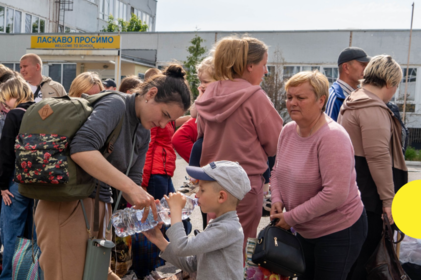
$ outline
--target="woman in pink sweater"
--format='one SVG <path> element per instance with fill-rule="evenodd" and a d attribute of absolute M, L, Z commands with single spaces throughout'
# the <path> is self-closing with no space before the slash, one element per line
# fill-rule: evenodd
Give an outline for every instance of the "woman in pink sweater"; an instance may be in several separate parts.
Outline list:
<path fill-rule="evenodd" d="M 242 38 L 228 37 L 217 43 L 214 55 L 215 77 L 217 81 L 210 84 L 201 98 L 195 102 L 198 113 L 198 138 L 203 137 L 203 145 L 200 165 L 203 166 L 211 162 L 221 160 L 228 160 L 240 163 L 247 173 L 251 183 L 252 189 L 238 205 L 237 211 L 244 233 L 244 247 L 248 237 L 256 237 L 257 229 L 262 213 L 264 179 L 262 175 L 267 169 L 268 156 L 275 156 L 277 139 L 283 125 L 283 121 L 273 106 L 269 98 L 260 86 L 263 77 L 267 72 L 266 64 L 268 56 L 267 47 L 264 43 L 254 38 L 246 37 Z M 208 213 L 208 218 L 212 216 Z"/>
<path fill-rule="evenodd" d="M 336 280 L 345 279 L 358 256 L 367 234 L 367 219 L 356 182 L 356 177 L 353 146 L 345 129 L 327 116 L 324 112 L 328 94 L 329 83 L 326 77 L 317 71 L 311 72 L 307 71 L 296 74 L 286 83 L 287 99 L 287 110 L 293 122 L 288 123 L 283 129 L 279 137 L 276 161 L 271 178 L 272 200 L 271 219 L 279 219 L 276 225 L 287 230 L 294 226 L 304 251 L 306 264 L 306 273 L 297 279 Z"/>

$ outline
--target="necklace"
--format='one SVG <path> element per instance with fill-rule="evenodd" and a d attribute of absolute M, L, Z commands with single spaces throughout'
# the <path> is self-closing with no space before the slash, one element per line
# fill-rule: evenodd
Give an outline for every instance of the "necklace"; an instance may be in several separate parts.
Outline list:
<path fill-rule="evenodd" d="M 313 125 L 310 130 L 310 132 L 309 136 L 306 137 L 308 137 L 312 135 L 313 128 L 314 128 L 320 119 L 323 114 L 323 111 L 319 116 L 316 121 Z M 300 137 L 303 137 L 301 133 L 301 130 L 298 125 L 298 132 Z"/>

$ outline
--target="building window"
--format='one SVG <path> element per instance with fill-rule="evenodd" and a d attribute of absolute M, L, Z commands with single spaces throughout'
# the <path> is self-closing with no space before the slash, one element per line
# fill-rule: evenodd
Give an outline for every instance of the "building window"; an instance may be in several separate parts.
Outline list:
<path fill-rule="evenodd" d="M 25 33 L 31 33 L 32 29 L 32 16 L 30 14 L 26 14 L 25 21 Z"/>
<path fill-rule="evenodd" d="M 44 19 L 40 19 L 39 24 L 40 27 L 39 32 L 41 33 L 45 33 L 45 21 Z"/>
<path fill-rule="evenodd" d="M 20 70 L 20 63 L 1 63 L 5 66 L 12 70 L 19 72 Z"/>
<path fill-rule="evenodd" d="M 416 87 L 417 72 L 417 68 L 409 68 L 408 72 L 408 76 L 407 97 L 407 101 L 413 102 L 415 101 Z M 395 102 L 403 102 L 404 100 L 405 91 L 406 75 L 407 68 L 405 67 L 406 68 L 402 68 L 403 76 L 402 80 L 398 87 L 397 91 L 394 97 Z"/>
<path fill-rule="evenodd" d="M 135 9 L 133 9 L 133 13 L 142 21 L 142 24 L 147 24 L 148 26 L 147 32 L 148 31 L 154 30 L 152 28 L 152 23 L 153 21 L 152 16 L 142 11 Z"/>
<path fill-rule="evenodd" d="M 0 6 L 0 32 L 5 32 L 5 8 L 2 6 Z"/>
<path fill-rule="evenodd" d="M 283 71 L 283 80 L 287 80 L 293 76 L 295 74 L 299 72 L 300 72 L 301 66 L 284 66 Z"/>
<path fill-rule="evenodd" d="M 329 84 L 331 84 L 335 82 L 339 76 L 339 74 L 338 67 L 323 67 L 323 74 L 328 78 Z"/>
<path fill-rule="evenodd" d="M 32 33 L 38 33 L 39 31 L 39 18 L 35 16 L 32 16 Z"/>
<path fill-rule="evenodd" d="M 49 67 L 49 77 L 53 80 L 62 84 L 66 91 L 69 91 L 72 81 L 75 79 L 76 75 L 76 64 L 69 64 L 65 63 L 67 64 L 50 64 Z"/>
<path fill-rule="evenodd" d="M 14 24 L 14 33 L 21 33 L 21 28 L 22 16 L 22 12 L 19 11 L 15 11 Z"/>
<path fill-rule="evenodd" d="M 104 20 L 108 20 L 109 15 L 113 15 L 116 20 L 118 16 L 118 15 L 114 14 L 115 0 L 99 0 L 100 18 Z"/>
<path fill-rule="evenodd" d="M 271 75 L 275 74 L 275 66 L 267 66 L 267 69 L 268 73 L 264 75 L 267 77 L 267 76 L 271 76 Z"/>
<path fill-rule="evenodd" d="M 7 10 L 7 18 L 6 33 L 13 33 L 13 29 L 14 15 L 14 10 L 9 8 Z"/>

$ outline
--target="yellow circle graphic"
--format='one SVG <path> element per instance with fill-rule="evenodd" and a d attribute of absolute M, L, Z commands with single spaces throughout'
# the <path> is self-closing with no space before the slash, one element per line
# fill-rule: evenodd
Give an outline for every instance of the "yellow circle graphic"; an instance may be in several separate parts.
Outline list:
<path fill-rule="evenodd" d="M 393 219 L 396 224 L 402 232 L 409 236 L 414 238 L 421 239 L 421 180 L 416 180 L 408 183 L 401 188 L 396 194 L 393 200 L 392 205 L 392 213 Z"/>

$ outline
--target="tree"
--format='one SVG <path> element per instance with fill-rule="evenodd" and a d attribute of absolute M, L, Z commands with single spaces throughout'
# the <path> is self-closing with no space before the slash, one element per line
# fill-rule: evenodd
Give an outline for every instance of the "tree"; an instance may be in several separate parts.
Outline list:
<path fill-rule="evenodd" d="M 197 78 L 196 65 L 198 64 L 203 60 L 203 56 L 206 52 L 206 48 L 202 46 L 202 42 L 206 41 L 196 34 L 195 37 L 190 41 L 191 45 L 187 49 L 190 55 L 187 56 L 186 61 L 184 61 L 184 66 L 186 70 L 187 74 L 187 80 L 191 89 L 194 99 L 199 95 L 198 89 L 197 89 L 200 83 L 198 77 Z"/>
<path fill-rule="evenodd" d="M 285 80 L 283 76 L 283 69 L 285 64 L 285 60 L 282 55 L 282 52 L 277 48 L 274 52 L 273 62 L 274 60 L 272 71 L 268 76 L 264 77 L 263 81 L 261 85 L 262 89 L 266 92 L 269 97 L 274 105 L 274 107 L 278 112 L 284 121 L 285 122 L 290 119 L 289 115 L 286 109 L 286 101 Z"/>
<path fill-rule="evenodd" d="M 141 20 L 134 14 L 132 14 L 131 17 L 130 21 L 125 21 L 122 19 L 117 19 L 117 24 L 115 21 L 113 16 L 109 15 L 106 27 L 105 25 L 101 31 L 102 32 L 119 32 L 117 31 L 124 32 L 146 32 L 148 28 L 148 24 L 143 24 Z"/>

